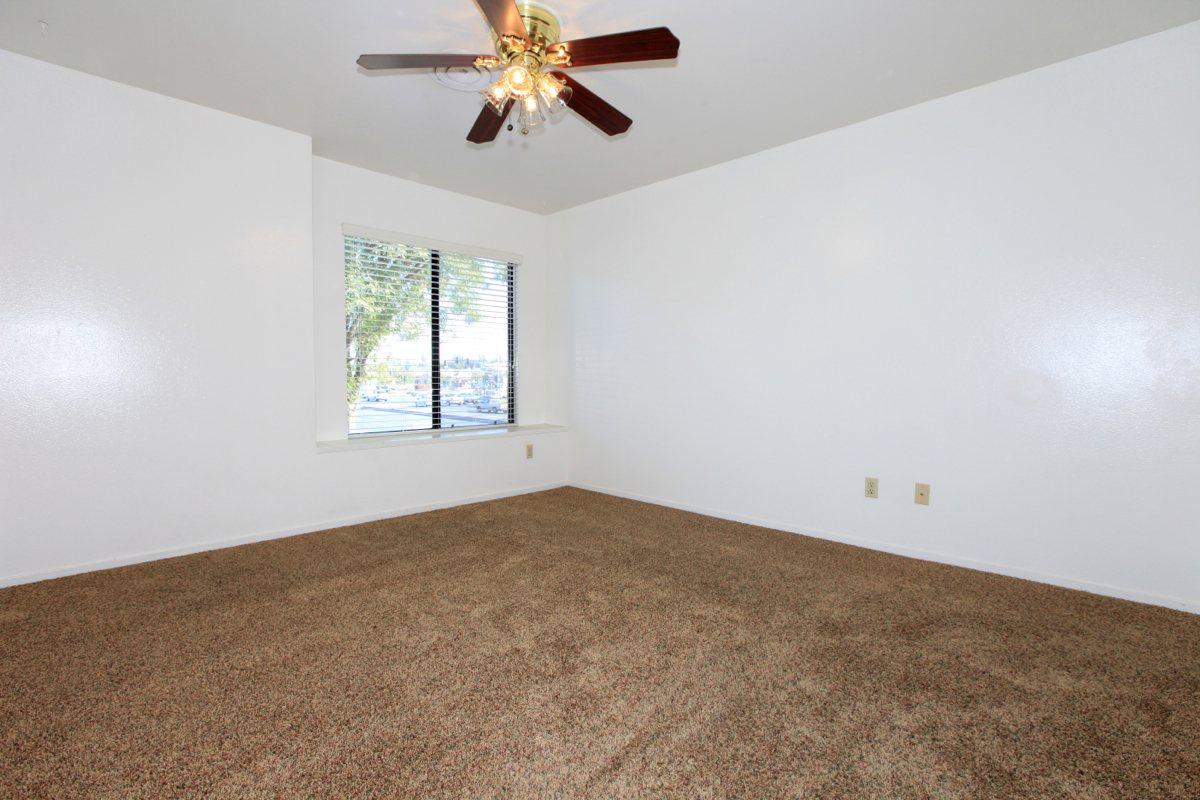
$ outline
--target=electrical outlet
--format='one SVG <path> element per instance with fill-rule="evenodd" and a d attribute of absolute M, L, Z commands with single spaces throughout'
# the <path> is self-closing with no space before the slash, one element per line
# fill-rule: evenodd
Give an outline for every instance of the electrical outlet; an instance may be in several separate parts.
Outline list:
<path fill-rule="evenodd" d="M 867 477 L 865 480 L 865 487 L 864 496 L 868 498 L 878 499 L 879 495 L 879 482 L 878 478 L 872 477 Z"/>
<path fill-rule="evenodd" d="M 917 483 L 915 487 L 915 493 L 914 500 L 916 504 L 928 506 L 930 501 L 930 485 L 925 483 Z"/>
<path fill-rule="evenodd" d="M 534 456 L 534 447 L 532 443 L 527 443 L 525 447 L 525 455 L 526 459 L 532 459 Z"/>

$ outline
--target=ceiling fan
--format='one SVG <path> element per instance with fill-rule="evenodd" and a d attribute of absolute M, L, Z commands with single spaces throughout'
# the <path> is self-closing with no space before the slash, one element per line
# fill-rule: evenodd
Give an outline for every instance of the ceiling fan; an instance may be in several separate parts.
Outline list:
<path fill-rule="evenodd" d="M 560 42 L 560 23 L 552 11 L 527 0 L 475 0 L 492 26 L 497 55 L 441 54 L 377 54 L 360 56 L 357 63 L 366 70 L 469 67 L 504 70 L 500 78 L 482 93 L 486 101 L 466 140 L 481 144 L 493 141 L 516 104 L 518 108 L 518 123 L 522 134 L 527 134 L 531 128 L 570 108 L 611 137 L 628 130 L 633 121 L 560 69 L 594 65 L 677 58 L 680 41 L 665 27 L 654 28 Z"/>

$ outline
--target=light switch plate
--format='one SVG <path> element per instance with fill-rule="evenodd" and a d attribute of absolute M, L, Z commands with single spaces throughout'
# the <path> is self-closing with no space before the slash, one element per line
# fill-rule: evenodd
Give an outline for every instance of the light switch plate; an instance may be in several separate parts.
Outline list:
<path fill-rule="evenodd" d="M 915 503 L 918 504 L 928 506 L 930 501 L 930 485 L 925 483 L 917 483 L 915 489 Z"/>
<path fill-rule="evenodd" d="M 532 443 L 527 443 L 525 447 L 525 455 L 526 459 L 532 459 L 534 454 L 534 447 Z"/>

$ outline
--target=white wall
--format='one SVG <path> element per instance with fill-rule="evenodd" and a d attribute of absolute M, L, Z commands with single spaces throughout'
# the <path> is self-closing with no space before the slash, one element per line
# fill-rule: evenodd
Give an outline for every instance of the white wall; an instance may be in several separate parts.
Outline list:
<path fill-rule="evenodd" d="M 573 387 L 560 399 L 572 427 L 571 482 L 728 516 L 1200 611 L 1200 271 L 1200 24 L 1194 24 L 558 214 L 550 222 L 551 296 L 562 385 Z M 915 481 L 932 483 L 932 506 L 913 504 Z M 863 499 L 863 478 L 881 478 L 881 500 Z"/>
<path fill-rule="evenodd" d="M 326 294 L 314 309 L 313 162 L 307 137 L 0 51 L 0 467 L 0 584 L 212 546 L 218 543 L 325 527 L 338 522 L 559 483 L 565 478 L 565 442 L 560 434 L 537 436 L 537 458 L 525 461 L 523 438 L 456 442 L 317 455 L 315 444 L 314 315 L 326 337 L 334 311 Z M 541 290 L 543 218 L 318 161 L 316 166 L 318 282 L 326 291 L 342 269 L 327 247 L 334 219 L 439 236 L 520 251 L 519 237 L 534 242 L 522 296 L 522 355 L 534 359 L 545 344 Z M 544 378 L 532 367 L 522 388 L 522 422 L 537 422 L 544 409 Z M 360 190 L 389 208 L 377 210 L 347 199 Z M 329 391 L 341 392 L 340 372 Z"/>
<path fill-rule="evenodd" d="M 1200 474 L 1200 24 L 1173 31 L 545 218 L 316 159 L 305 137 L 0 51 L 0 560 L 0 584 L 559 483 L 567 477 L 565 435 L 538 436 L 538 458 L 525 462 L 520 438 L 315 454 L 314 439 L 340 435 L 340 224 L 346 222 L 523 253 L 520 293 L 521 422 L 572 422 L 572 482 L 827 536 L 1200 611 L 1200 496 L 1188 488 Z M 933 506 L 911 504 L 913 481 L 933 483 Z M 881 500 L 861 498 L 863 476 L 882 478 Z"/>

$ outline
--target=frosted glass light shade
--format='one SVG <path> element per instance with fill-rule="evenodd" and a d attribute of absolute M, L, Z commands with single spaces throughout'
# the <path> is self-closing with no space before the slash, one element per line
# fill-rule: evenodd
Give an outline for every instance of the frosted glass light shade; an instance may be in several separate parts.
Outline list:
<path fill-rule="evenodd" d="M 518 101 L 519 109 L 519 114 L 518 121 L 523 133 L 541 124 L 546 120 L 539 105 L 539 99 L 537 94 L 531 94 Z"/>
<path fill-rule="evenodd" d="M 487 106 L 498 115 L 503 114 L 504 108 L 509 98 L 508 88 L 502 78 L 494 83 L 481 93 L 485 100 Z"/>
<path fill-rule="evenodd" d="M 566 111 L 572 92 L 572 88 L 563 81 L 550 73 L 545 73 L 539 77 L 537 88 L 547 113 L 552 117 L 556 117 Z"/>
<path fill-rule="evenodd" d="M 514 64 L 506 69 L 503 78 L 510 95 L 519 99 L 527 96 L 533 93 L 535 89 L 535 77 L 533 72 L 526 66 L 519 64 Z"/>

